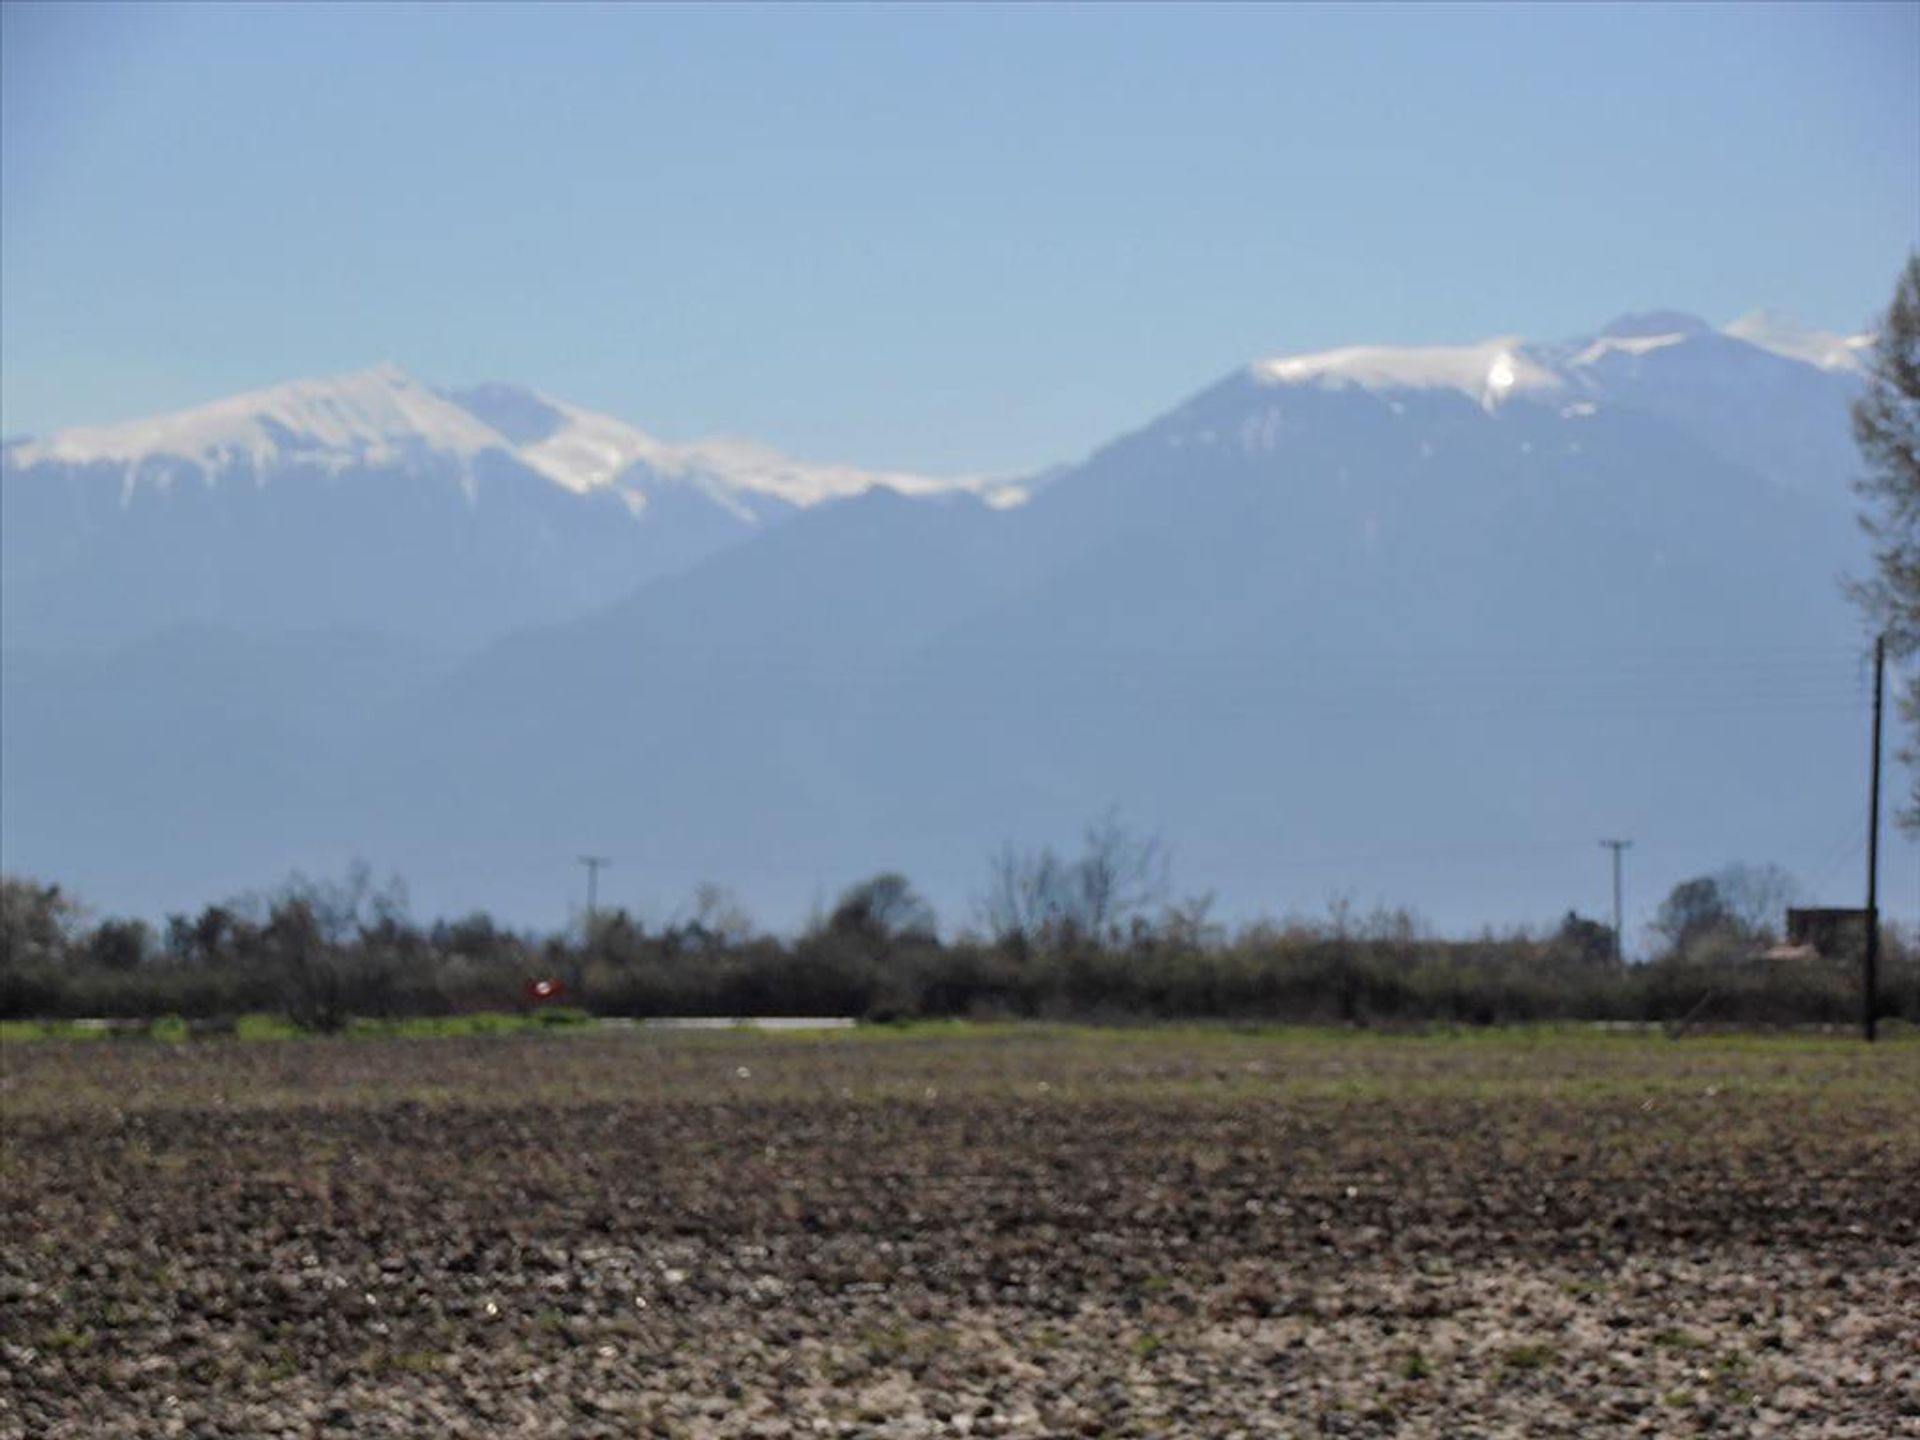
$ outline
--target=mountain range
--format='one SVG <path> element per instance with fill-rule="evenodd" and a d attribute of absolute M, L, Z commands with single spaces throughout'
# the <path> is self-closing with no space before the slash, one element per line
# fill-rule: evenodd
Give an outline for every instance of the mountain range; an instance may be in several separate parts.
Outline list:
<path fill-rule="evenodd" d="M 0 452 L 1 840 L 7 867 L 60 879 L 99 904 L 154 914 L 358 856 L 407 876 L 423 909 L 485 908 L 526 924 L 565 918 L 580 852 L 615 857 L 610 899 L 662 917 L 706 877 L 733 885 L 768 924 L 789 925 L 844 885 L 882 868 L 906 870 L 957 924 L 1001 844 L 1070 844 L 1085 820 L 1109 811 L 1166 839 L 1185 888 L 1213 887 L 1228 917 L 1318 908 L 1335 896 L 1412 905 L 1444 928 L 1550 920 L 1606 901 L 1601 836 L 1631 835 L 1637 916 L 1675 881 L 1732 860 L 1782 862 L 1820 899 L 1851 900 L 1865 798 L 1862 630 L 1838 583 L 1865 565 L 1848 486 L 1857 466 L 1846 423 L 1868 343 L 1758 316 L 1722 328 L 1656 311 L 1565 341 L 1354 347 L 1254 361 L 1078 461 L 1033 477 L 937 477 L 798 462 L 750 441 L 665 442 L 618 420 L 506 384 L 439 391 L 391 367 L 260 391 L 171 416 L 20 440 Z M 1899 881 L 1920 868 L 1902 848 L 1891 857 L 1891 906 L 1917 908 Z"/>
<path fill-rule="evenodd" d="M 261 632 L 358 625 L 444 648 L 470 646 L 515 628 L 581 614 L 647 580 L 685 568 L 793 511 L 880 487 L 918 496 L 962 492 L 1005 504 L 1022 498 L 1017 486 L 800 463 L 761 444 L 724 439 L 674 446 L 610 417 L 503 384 L 437 392 L 389 364 L 354 375 L 291 383 L 150 420 L 67 431 L 7 446 L 0 632 L 10 645 L 84 645 L 130 640 L 169 624 L 235 625 Z"/>

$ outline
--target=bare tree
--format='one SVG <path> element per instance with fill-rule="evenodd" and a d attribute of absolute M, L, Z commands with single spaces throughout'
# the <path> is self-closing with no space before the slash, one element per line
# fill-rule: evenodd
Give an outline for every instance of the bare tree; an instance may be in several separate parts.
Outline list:
<path fill-rule="evenodd" d="M 261 936 L 266 962 L 279 976 L 289 1016 L 301 1027 L 331 1032 L 345 1026 L 352 1004 L 379 999 L 390 979 L 402 938 L 408 930 L 406 888 L 398 875 L 376 886 L 369 865 L 356 859 L 342 881 L 316 881 L 296 872 L 274 897 Z"/>
<path fill-rule="evenodd" d="M 1777 865 L 1736 863 L 1725 867 L 1714 876 L 1725 910 L 1744 932 L 1756 939 L 1777 940 L 1783 931 L 1786 909 L 1800 899 L 1800 887 L 1791 875 Z"/>
<path fill-rule="evenodd" d="M 1874 575 L 1848 588 L 1874 628 L 1885 634 L 1891 655 L 1908 660 L 1920 655 L 1920 254 L 1910 254 L 1880 327 L 1870 364 L 1867 389 L 1853 410 L 1853 434 L 1870 471 L 1855 487 L 1863 502 L 1861 522 L 1873 542 Z M 1920 673 L 1912 673 L 1900 691 L 1900 708 L 1909 730 L 1909 745 L 1901 756 L 1912 768 L 1908 802 L 1900 817 L 1903 826 L 1920 833 Z"/>
<path fill-rule="evenodd" d="M 1104 943 L 1117 939 L 1130 921 L 1163 900 L 1168 892 L 1169 857 L 1159 836 L 1138 837 L 1111 811 L 1085 828 L 1081 855 L 1073 861 L 1062 860 L 1051 848 L 1022 852 L 1008 844 L 990 860 L 988 888 L 975 904 L 983 925 L 999 940 L 1042 949 L 1080 942 Z"/>
<path fill-rule="evenodd" d="M 1137 837 L 1127 830 L 1113 810 L 1085 828 L 1081 858 L 1072 868 L 1073 901 L 1069 918 L 1081 936 L 1097 940 L 1110 939 L 1129 918 L 1162 901 L 1168 892 L 1169 859 L 1159 836 Z"/>
<path fill-rule="evenodd" d="M 754 923 L 750 914 L 730 889 L 716 882 L 710 880 L 700 882 L 695 889 L 692 900 L 693 916 L 689 926 L 706 937 L 719 948 L 730 949 L 744 944 L 753 937 Z"/>
<path fill-rule="evenodd" d="M 975 904 L 982 925 L 995 940 L 1029 947 L 1037 945 L 1052 915 L 1053 898 L 1061 888 L 1059 877 L 1064 867 L 1051 848 L 1033 852 L 1018 852 L 1010 841 L 990 859 L 988 888 Z"/>

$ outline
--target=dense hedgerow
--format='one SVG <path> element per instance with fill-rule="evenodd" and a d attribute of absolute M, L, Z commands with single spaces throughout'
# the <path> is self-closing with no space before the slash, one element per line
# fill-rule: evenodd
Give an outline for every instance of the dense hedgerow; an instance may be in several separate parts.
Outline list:
<path fill-rule="evenodd" d="M 994 939 L 937 939 L 928 911 L 895 876 L 867 883 L 795 940 L 754 934 L 736 909 L 702 905 L 699 919 L 650 929 L 621 911 L 601 915 L 589 940 L 516 934 L 482 915 L 422 924 L 406 918 L 397 887 L 375 889 L 362 870 L 331 886 L 295 880 L 274 895 L 173 917 L 163 930 L 114 918 L 90 924 L 58 888 L 8 878 L 0 911 L 0 1018 L 217 1016 L 274 1011 L 311 1030 L 336 1030 L 350 1018 L 445 1015 L 514 1008 L 534 978 L 559 978 L 571 1002 L 603 1016 L 848 1015 L 867 1017 L 1203 1018 L 1363 1025 L 1480 1024 L 1557 1020 L 1737 1024 L 1850 1024 L 1860 1016 L 1859 967 L 1853 960 L 1769 960 L 1725 932 L 1629 966 L 1611 961 L 1610 934 L 1573 916 L 1554 934 L 1437 939 L 1399 913 L 1258 925 L 1231 937 L 1178 908 L 1089 934 L 1058 920 Z M 1920 1021 L 1920 957 L 1891 926 L 1883 950 L 1881 1012 Z"/>

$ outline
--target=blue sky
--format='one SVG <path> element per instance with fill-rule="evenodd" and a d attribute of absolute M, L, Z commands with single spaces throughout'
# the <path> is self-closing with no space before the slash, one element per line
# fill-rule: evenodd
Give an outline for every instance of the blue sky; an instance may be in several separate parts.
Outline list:
<path fill-rule="evenodd" d="M 1867 323 L 1920 234 L 1920 6 L 1170 8 L 114 7 L 7 3 L 0 43 L 0 425 L 9 436 L 185 405 L 274 381 L 394 360 L 434 383 L 516 379 L 675 437 L 730 430 L 824 460 L 1014 473 L 1080 454 L 1255 355 L 1344 343 L 1573 335 L 1626 310 L 1672 305 L 1722 322 L 1762 304 L 1834 329 Z"/>

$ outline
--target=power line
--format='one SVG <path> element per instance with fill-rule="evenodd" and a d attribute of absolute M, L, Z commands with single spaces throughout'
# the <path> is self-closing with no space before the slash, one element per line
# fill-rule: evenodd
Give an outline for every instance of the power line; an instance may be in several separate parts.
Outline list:
<path fill-rule="evenodd" d="M 1861 855 L 1865 847 L 1864 833 L 1868 818 L 1866 806 L 1862 805 L 1852 812 L 1833 841 L 1816 852 L 1818 856 L 1807 873 L 1811 876 L 1810 896 L 1817 899 L 1837 877 Z"/>

